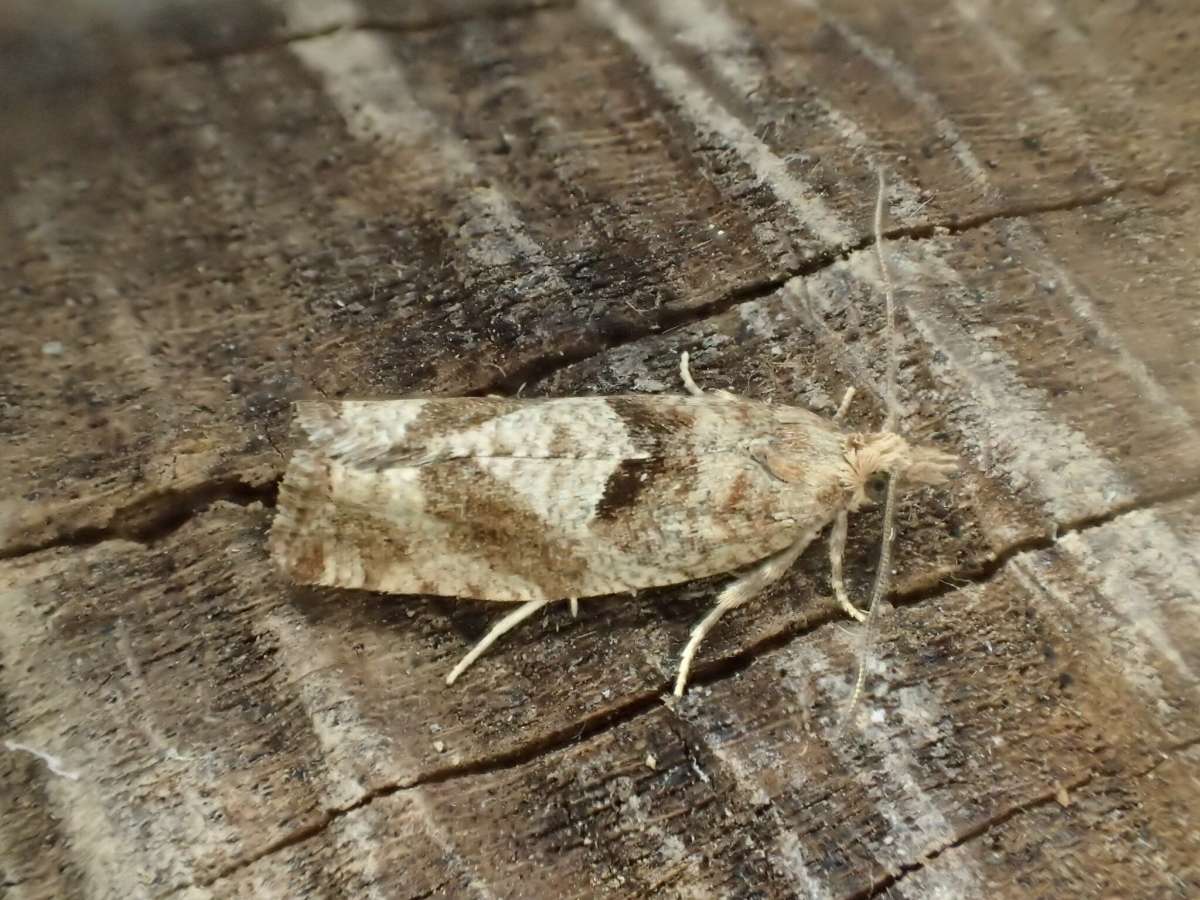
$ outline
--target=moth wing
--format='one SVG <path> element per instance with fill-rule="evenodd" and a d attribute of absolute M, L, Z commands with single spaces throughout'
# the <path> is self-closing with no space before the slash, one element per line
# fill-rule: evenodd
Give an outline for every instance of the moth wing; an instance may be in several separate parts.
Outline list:
<path fill-rule="evenodd" d="M 447 436 L 468 431 L 482 423 L 493 421 L 529 405 L 528 401 L 486 397 L 482 398 L 419 398 L 388 400 L 322 401 L 302 401 L 295 404 L 294 425 L 303 435 L 309 449 L 330 459 L 361 467 L 381 469 L 398 465 L 426 463 L 445 447 Z"/>
<path fill-rule="evenodd" d="M 740 421 L 761 418 L 763 410 L 711 410 L 689 398 L 579 398 L 569 401 L 524 402 L 480 400 L 400 401 L 391 420 L 386 409 L 310 408 L 301 415 L 313 446 L 297 452 L 284 480 L 271 546 L 282 567 L 298 581 L 399 593 L 435 594 L 514 602 L 543 598 L 585 597 L 676 583 L 736 569 L 787 546 L 804 523 L 820 513 L 819 483 L 786 484 L 764 468 L 730 427 L 711 420 L 727 414 Z"/>
<path fill-rule="evenodd" d="M 740 451 L 757 442 L 773 440 L 781 434 L 804 433 L 823 440 L 825 450 L 837 443 L 838 429 L 808 410 L 738 399 L 635 395 L 627 396 L 519 400 L 499 397 L 339 401 L 306 401 L 297 403 L 295 421 L 309 448 L 333 459 L 362 467 L 385 468 L 404 464 L 421 465 L 440 459 L 473 457 L 556 458 L 597 458 L 685 457 Z"/>

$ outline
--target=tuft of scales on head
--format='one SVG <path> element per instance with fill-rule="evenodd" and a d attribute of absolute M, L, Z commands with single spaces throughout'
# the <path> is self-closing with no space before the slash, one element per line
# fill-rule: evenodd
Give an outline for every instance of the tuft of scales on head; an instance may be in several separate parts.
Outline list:
<path fill-rule="evenodd" d="M 930 486 L 944 483 L 954 474 L 958 465 L 956 457 L 931 447 L 913 446 L 894 432 L 878 432 L 869 434 L 853 434 L 848 436 L 845 460 L 849 469 L 845 487 L 852 494 L 848 509 L 854 511 L 879 501 L 879 479 L 891 476 L 907 487 Z"/>

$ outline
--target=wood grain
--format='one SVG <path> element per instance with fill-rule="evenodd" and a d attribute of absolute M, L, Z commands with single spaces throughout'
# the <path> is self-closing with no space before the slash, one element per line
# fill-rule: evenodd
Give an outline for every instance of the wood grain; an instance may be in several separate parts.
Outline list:
<path fill-rule="evenodd" d="M 1200 17 L 1187 8 L 1061 2 L 663 2 L 179 3 L 13 5 L 0 15 L 0 101 L 14 127 L 0 153 L 0 741 L 0 884 L 11 897 L 629 897 L 1184 897 L 1200 892 L 1197 684 L 1200 667 L 1200 508 L 1196 139 L 1200 131 Z M 477 393 L 568 394 L 676 390 L 676 354 L 688 349 L 699 382 L 831 413 L 846 386 L 859 388 L 854 423 L 880 421 L 882 298 L 869 229 L 876 164 L 889 172 L 889 251 L 901 293 L 903 429 L 962 455 L 963 477 L 904 503 L 892 595 L 863 713 L 839 732 L 858 654 L 858 632 L 830 599 L 823 551 L 815 547 L 770 595 L 728 617 L 705 645 L 686 699 L 667 696 L 676 656 L 722 580 L 584 604 L 578 620 L 557 609 L 511 635 L 450 690 L 441 677 L 496 613 L 485 605 L 296 588 L 273 571 L 263 545 L 288 444 L 288 404 L 295 398 Z M 879 522 L 867 514 L 852 525 L 848 577 L 860 595 L 869 582 Z"/>

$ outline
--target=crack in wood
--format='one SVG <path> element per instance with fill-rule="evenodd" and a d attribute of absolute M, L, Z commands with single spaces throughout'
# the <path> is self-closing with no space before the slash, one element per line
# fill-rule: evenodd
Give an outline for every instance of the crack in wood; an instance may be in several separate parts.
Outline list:
<path fill-rule="evenodd" d="M 686 308 L 666 308 L 648 322 L 615 318 L 595 325 L 574 345 L 555 351 L 554 356 L 537 358 L 473 391 L 469 395 L 506 394 L 546 379 L 569 367 L 632 344 L 668 330 L 697 324 L 749 303 L 764 299 L 796 279 L 814 275 L 875 245 L 874 235 L 869 233 L 843 247 L 828 249 L 782 275 L 741 286 L 708 303 Z M 993 222 L 1097 206 L 1131 190 L 1159 195 L 1184 180 L 1181 173 L 1167 173 L 1160 178 L 1124 182 L 1054 201 L 1001 206 L 966 217 L 894 227 L 883 232 L 886 239 L 928 239 L 942 234 L 957 235 L 981 228 Z"/>
<path fill-rule="evenodd" d="M 589 325 L 587 330 L 574 344 L 554 351 L 553 356 L 535 357 L 481 387 L 468 392 L 468 396 L 483 396 L 491 394 L 512 394 L 522 387 L 542 381 L 573 365 L 586 362 L 605 353 L 631 345 L 665 331 L 697 323 L 722 314 L 741 305 L 763 299 L 782 289 L 793 278 L 815 273 L 832 264 L 842 255 L 839 251 L 828 251 L 811 260 L 801 271 L 791 272 L 740 286 L 710 302 L 692 307 L 663 309 L 649 322 L 613 317 Z"/>
<path fill-rule="evenodd" d="M 1014 541 L 1005 547 L 967 565 L 952 575 L 940 577 L 938 581 L 929 585 L 915 588 L 893 597 L 893 605 L 911 605 L 941 596 L 962 586 L 987 583 L 1018 555 L 1051 550 L 1063 536 L 1094 530 L 1129 515 L 1200 495 L 1200 477 L 1160 492 L 1149 493 L 1115 505 L 1104 511 L 1064 522 L 1054 522 L 1050 533 L 1033 536 Z M 955 584 L 946 580 L 954 578 Z"/>
<path fill-rule="evenodd" d="M 872 900 L 882 895 L 911 874 L 923 869 L 932 861 L 950 850 L 963 846 L 1025 813 L 1058 801 L 1064 790 L 1068 792 L 1078 790 L 1100 779 L 1111 781 L 1119 779 L 1134 781 L 1144 778 L 1170 759 L 1200 744 L 1200 735 L 1160 747 L 1158 751 L 1159 757 L 1147 766 L 1133 773 L 1119 772 L 1109 775 L 1094 767 L 1069 780 L 1060 782 L 1047 790 L 1003 810 L 963 830 L 953 838 L 925 853 L 920 860 L 902 864 L 895 870 L 877 879 L 869 886 L 847 896 L 844 900 Z"/>
<path fill-rule="evenodd" d="M 1093 781 L 1096 774 L 1093 769 L 1085 773 L 1026 800 L 1011 806 L 967 828 L 950 840 L 927 851 L 920 860 L 900 864 L 895 870 L 876 880 L 869 886 L 847 896 L 845 900 L 871 900 L 890 890 L 896 884 L 911 874 L 925 868 L 932 861 L 950 850 L 960 847 L 1028 811 L 1039 808 L 1057 800 L 1061 790 L 1077 790 Z"/>
<path fill-rule="evenodd" d="M 148 545 L 161 541 L 218 502 L 223 501 L 246 507 L 257 502 L 269 508 L 274 507 L 278 490 L 278 478 L 256 484 L 234 477 L 202 482 L 184 489 L 165 489 L 145 494 L 134 501 L 113 511 L 108 524 L 83 526 L 39 543 L 16 544 L 0 549 L 0 561 L 65 547 L 88 548 L 110 540 L 126 540 Z"/>
<path fill-rule="evenodd" d="M 366 807 L 377 800 L 402 792 L 411 791 L 468 777 L 497 773 L 533 763 L 552 753 L 580 744 L 623 724 L 630 722 L 663 705 L 663 697 L 671 685 L 665 679 L 656 691 L 645 691 L 613 708 L 594 713 L 559 729 L 547 733 L 536 741 L 499 753 L 468 762 L 435 769 L 409 781 L 378 785 L 368 790 L 352 803 L 324 810 L 315 820 L 296 829 L 254 852 L 228 864 L 216 872 L 193 882 L 176 886 L 160 896 L 170 896 L 196 886 L 207 887 L 269 856 L 305 841 L 321 833 L 337 820 Z"/>

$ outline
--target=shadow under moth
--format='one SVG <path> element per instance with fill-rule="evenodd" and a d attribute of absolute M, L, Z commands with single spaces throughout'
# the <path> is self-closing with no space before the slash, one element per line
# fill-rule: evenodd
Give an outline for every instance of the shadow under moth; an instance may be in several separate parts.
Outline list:
<path fill-rule="evenodd" d="M 471 598 L 514 605 L 461 660 L 445 678 L 450 684 L 498 638 L 547 604 L 608 595 L 734 573 L 710 612 L 694 627 L 679 666 L 674 693 L 681 696 L 698 646 L 724 613 L 747 602 L 782 577 L 819 533 L 831 525 L 830 556 L 834 591 L 847 614 L 865 618 L 846 596 L 841 575 L 848 513 L 893 495 L 896 487 L 939 484 L 955 469 L 954 458 L 935 449 L 911 445 L 890 428 L 873 433 L 845 432 L 840 423 L 853 391 L 832 421 L 800 408 L 700 390 L 690 375 L 686 352 L 679 367 L 687 394 L 525 399 L 490 397 L 297 402 L 296 422 L 306 441 L 293 455 L 283 481 L 270 539 L 271 552 L 283 571 L 297 582 L 393 593 Z M 889 503 L 881 568 L 886 567 L 891 525 Z M 875 226 L 880 238 L 882 185 Z"/>

